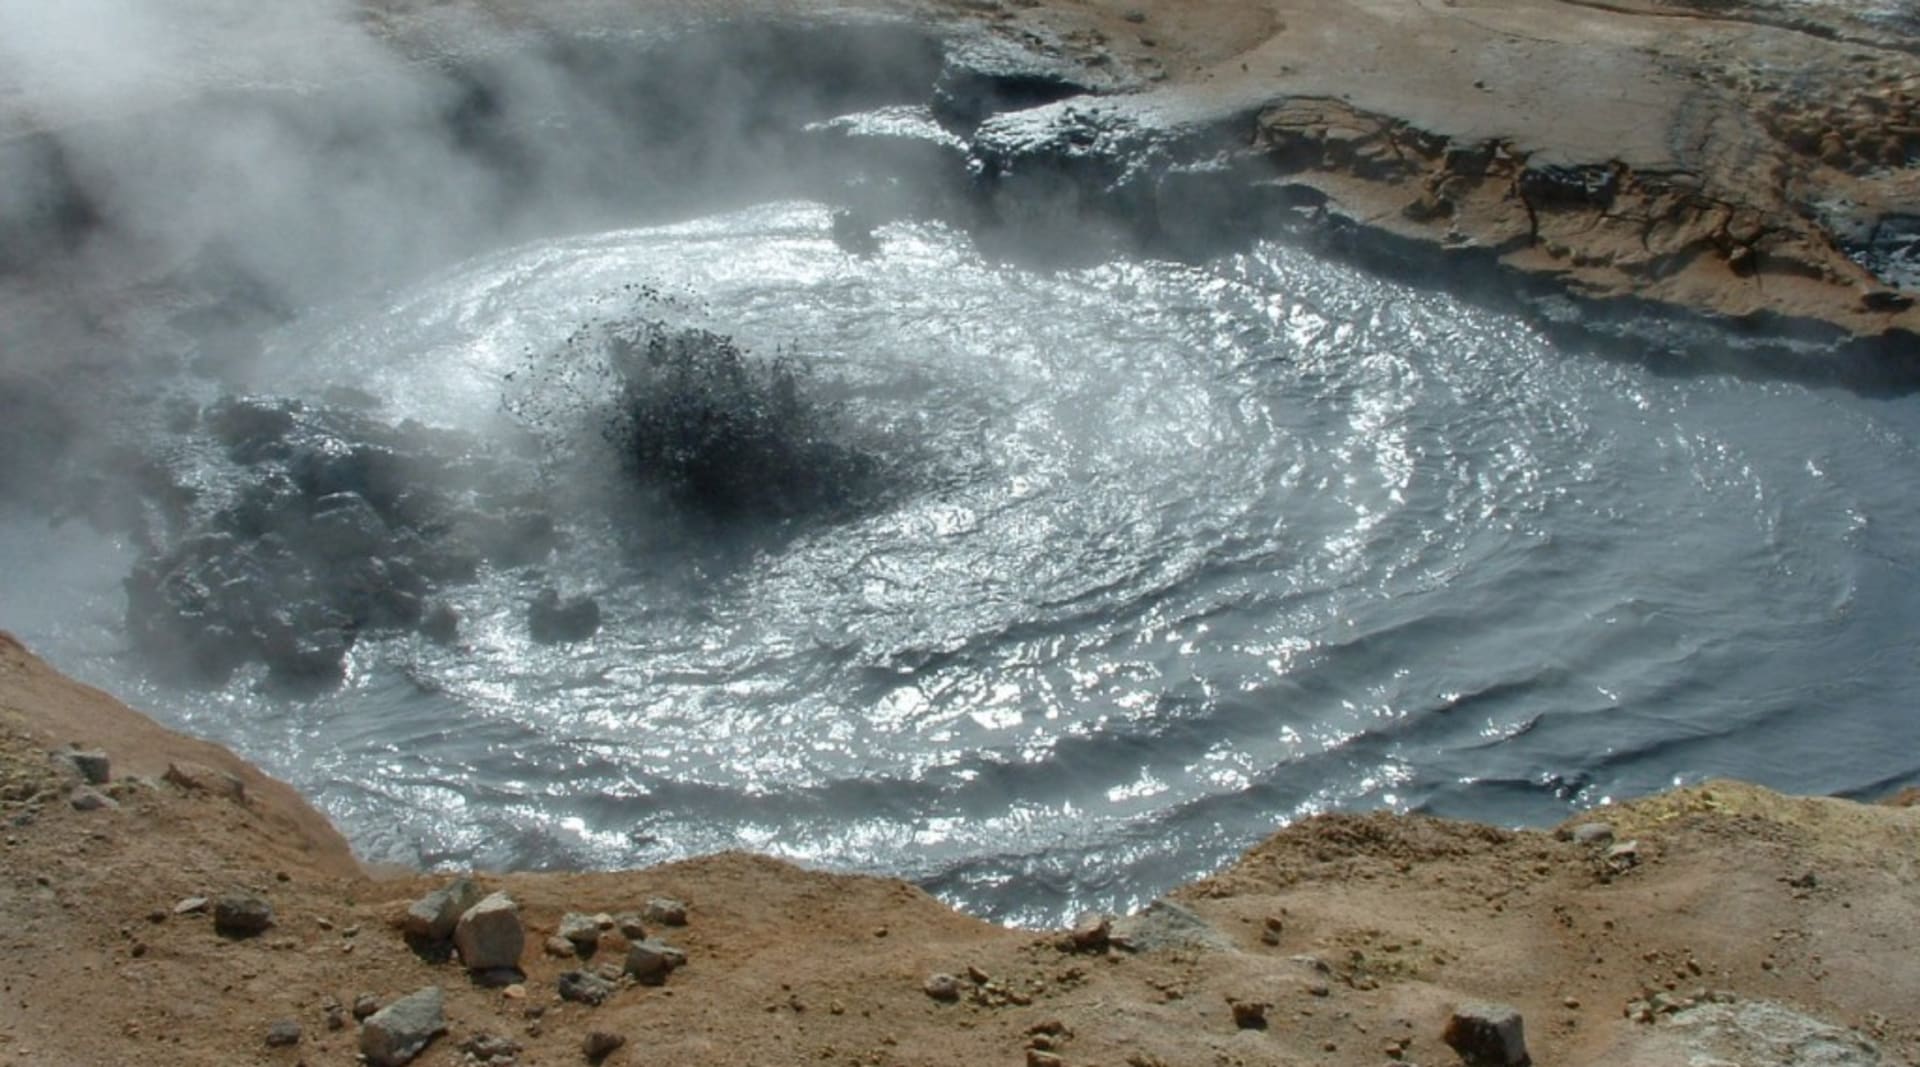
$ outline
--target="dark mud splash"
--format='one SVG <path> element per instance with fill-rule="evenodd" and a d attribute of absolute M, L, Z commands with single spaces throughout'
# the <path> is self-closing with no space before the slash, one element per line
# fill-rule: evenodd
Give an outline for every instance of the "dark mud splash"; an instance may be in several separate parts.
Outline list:
<path fill-rule="evenodd" d="M 538 389 L 515 388 L 506 402 L 507 409 L 560 453 L 581 453 L 580 426 L 595 423 L 619 466 L 666 507 L 715 523 L 783 523 L 812 518 L 847 517 L 881 503 L 886 479 L 882 445 L 857 440 L 858 430 L 830 400 L 831 385 L 802 353 L 778 351 L 767 357 L 749 352 L 728 336 L 699 326 L 676 326 L 646 315 L 644 305 L 661 300 L 656 292 L 642 291 L 633 315 L 586 326 L 567 339 L 562 352 L 543 354 L 516 375 L 542 383 Z"/>

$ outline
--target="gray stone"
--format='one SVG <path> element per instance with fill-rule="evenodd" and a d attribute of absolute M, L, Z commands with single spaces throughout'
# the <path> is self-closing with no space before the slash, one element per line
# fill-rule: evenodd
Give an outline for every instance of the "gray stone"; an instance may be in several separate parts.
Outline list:
<path fill-rule="evenodd" d="M 454 942 L 463 964 L 471 971 L 517 968 L 525 945 L 525 936 L 515 903 L 504 893 L 494 893 L 474 905 L 461 915 L 455 927 Z"/>
<path fill-rule="evenodd" d="M 928 976 L 923 985 L 923 990 L 927 996 L 939 1001 L 950 1002 L 958 1000 L 962 990 L 961 983 L 955 976 L 945 973 L 935 973 Z"/>
<path fill-rule="evenodd" d="M 557 980 L 557 990 L 560 997 L 564 1000 L 596 1006 L 602 1004 L 614 991 L 615 987 L 611 982 L 591 973 L 575 970 L 563 972 Z"/>
<path fill-rule="evenodd" d="M 1571 830 L 1570 838 L 1575 844 L 1592 847 L 1611 843 L 1614 837 L 1614 830 L 1610 824 L 1601 822 L 1579 824 Z"/>
<path fill-rule="evenodd" d="M 88 786 L 80 786 L 73 790 L 68 799 L 71 807 L 77 811 L 93 811 L 105 809 L 116 809 L 120 806 L 118 802 L 98 790 Z"/>
<path fill-rule="evenodd" d="M 574 942 L 558 935 L 546 937 L 543 948 L 547 955 L 559 959 L 573 958 L 578 954 L 579 948 Z"/>
<path fill-rule="evenodd" d="M 291 1020 L 278 1020 L 271 1025 L 265 1037 L 265 1043 L 270 1047 L 290 1047 L 298 1044 L 302 1038 L 302 1029 L 298 1022 Z"/>
<path fill-rule="evenodd" d="M 575 913 L 568 913 L 561 919 L 558 929 L 558 935 L 579 948 L 584 953 L 590 953 L 598 947 L 601 929 L 598 917 Z"/>
<path fill-rule="evenodd" d="M 407 935 L 433 941 L 443 941 L 451 937 L 462 914 L 479 902 L 484 895 L 480 887 L 472 879 L 461 877 L 426 895 L 410 905 L 403 922 L 403 929 Z"/>
<path fill-rule="evenodd" d="M 376 1013 L 382 1008 L 378 997 L 370 993 L 362 993 L 355 998 L 352 1008 L 352 1014 L 356 1020 L 363 1020 Z"/>
<path fill-rule="evenodd" d="M 400 1067 L 413 1059 L 447 1028 L 444 1012 L 444 996 L 438 986 L 429 986 L 396 1001 L 368 1017 L 362 1025 L 359 1042 L 360 1052 L 373 1067 Z"/>
<path fill-rule="evenodd" d="M 1641 859 L 1638 840 L 1632 840 L 1609 847 L 1604 855 L 1608 864 L 1619 871 L 1638 865 Z"/>
<path fill-rule="evenodd" d="M 644 920 L 667 926 L 685 926 L 688 921 L 688 910 L 685 904 L 677 900 L 669 898 L 655 898 L 648 901 L 642 913 Z"/>
<path fill-rule="evenodd" d="M 646 932 L 644 924 L 640 916 L 634 913 L 623 913 L 615 918 L 615 924 L 623 936 L 634 942 L 646 938 Z"/>
<path fill-rule="evenodd" d="M 589 1032 L 582 1044 L 582 1052 L 590 1062 L 598 1063 L 627 1042 L 624 1036 L 605 1031 L 596 1031 Z"/>
<path fill-rule="evenodd" d="M 1522 1016 L 1517 1010 L 1507 1005 L 1488 1003 L 1467 1003 L 1455 1008 L 1441 1037 L 1470 1067 L 1525 1067 L 1532 1062 L 1526 1048 Z"/>
<path fill-rule="evenodd" d="M 221 897 L 213 903 L 213 917 L 215 930 L 220 934 L 236 937 L 256 936 L 273 925 L 273 912 L 269 903 L 257 895 L 249 893 L 233 893 Z"/>
<path fill-rule="evenodd" d="M 643 984 L 656 985 L 664 983 L 670 972 L 685 963 L 685 954 L 678 949 L 658 941 L 647 939 L 636 942 L 630 946 L 623 971 Z"/>
<path fill-rule="evenodd" d="M 207 897 L 200 896 L 181 899 L 172 909 L 173 915 L 182 915 L 202 913 L 206 911 L 210 903 Z"/>

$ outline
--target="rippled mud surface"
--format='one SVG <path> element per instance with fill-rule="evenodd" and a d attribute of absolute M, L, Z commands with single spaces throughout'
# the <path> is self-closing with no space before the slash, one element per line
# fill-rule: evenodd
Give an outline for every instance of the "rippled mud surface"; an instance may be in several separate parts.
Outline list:
<path fill-rule="evenodd" d="M 21 559 L 55 539 L 92 557 L 7 578 L 7 598 L 48 607 L 18 624 L 62 664 L 172 721 L 230 743 L 318 801 L 373 860 L 493 866 L 623 866 L 736 846 L 840 868 L 901 873 L 982 914 L 1023 922 L 1138 900 L 1217 865 L 1286 818 L 1330 808 L 1399 807 L 1517 823 L 1711 774 L 1736 774 L 1792 791 L 1861 791 L 1920 772 L 1897 738 L 1914 683 L 1915 417 L 1910 404 L 1722 377 L 1676 378 L 1554 347 L 1520 322 L 1269 244 L 1199 267 L 1141 260 L 1040 272 L 983 260 L 962 234 L 932 223 L 889 222 L 849 253 L 824 207 L 788 202 L 661 228 L 544 241 L 477 258 L 403 291 L 311 312 L 271 337 L 256 391 L 326 404 L 348 383 L 373 418 L 427 425 L 561 501 L 553 553 L 530 563 L 490 563 L 443 593 L 462 621 L 451 645 L 397 630 L 356 641 L 339 687 L 289 693 L 246 668 L 212 691 L 151 682 L 120 636 L 126 546 L 23 521 L 5 525 L 0 555 Z M 594 375 L 579 373 L 581 328 L 630 314 L 640 288 L 666 295 L 646 310 L 795 364 L 845 446 L 878 458 L 879 487 L 856 507 L 797 514 L 691 516 L 635 489 L 610 450 Z M 585 641 L 541 644 L 528 633 L 528 605 L 547 587 L 597 600 L 603 625 Z M 210 496 L 233 471 L 181 448 Z"/>

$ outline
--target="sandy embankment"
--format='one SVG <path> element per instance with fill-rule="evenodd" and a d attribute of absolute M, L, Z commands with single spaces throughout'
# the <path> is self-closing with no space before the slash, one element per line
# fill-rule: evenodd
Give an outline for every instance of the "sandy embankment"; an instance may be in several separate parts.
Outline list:
<path fill-rule="evenodd" d="M 1780 795 L 1729 781 L 1680 790 L 1591 814 L 1612 825 L 1611 845 L 1415 816 L 1325 816 L 1279 832 L 1220 874 L 1178 890 L 1148 918 L 1120 922 L 1131 946 L 1078 951 L 1059 934 L 1004 929 L 958 914 L 904 882 L 818 873 L 739 853 L 624 873 L 483 875 L 514 898 L 528 927 L 523 984 L 491 989 L 410 949 L 394 925 L 407 905 L 444 877 L 371 877 L 356 866 L 339 835 L 294 794 L 218 748 L 165 730 L 99 691 L 70 682 L 8 638 L 0 640 L 0 742 L 6 872 L 0 879 L 0 1063 L 16 1065 L 354 1063 L 357 1023 L 329 1028 L 328 1009 L 369 993 L 383 1002 L 432 984 L 446 991 L 449 1028 L 415 1063 L 454 1065 L 486 1034 L 517 1044 L 519 1064 L 581 1063 L 584 1035 L 599 1029 L 627 1039 L 608 1064 L 1049 1064 L 1090 1065 L 1455 1063 L 1439 1035 L 1455 1003 L 1488 998 L 1518 1007 L 1536 1063 L 1681 1065 L 1705 1050 L 1743 1064 L 1790 1063 L 1833 1052 L 1835 1063 L 1917 1062 L 1920 1038 L 1911 1010 L 1920 986 L 1912 931 L 1920 926 L 1920 810 Z M 556 959 L 542 949 L 564 912 L 628 912 L 659 895 L 689 904 L 688 926 L 656 930 L 690 957 L 661 987 L 624 984 L 599 1008 L 557 999 L 559 973 L 622 958 L 622 937 L 609 932 L 594 962 Z M 202 913 L 175 914 L 180 900 L 254 891 L 271 903 L 276 925 L 258 937 L 222 938 Z M 105 750 L 113 762 L 112 807 L 78 811 L 69 801 L 79 783 L 48 750 L 72 742 Z M 960 976 L 960 999 L 937 1001 L 922 986 L 935 971 Z M 1266 1004 L 1264 1030 L 1237 1026 L 1233 1001 Z M 170 764 L 201 764 L 198 785 L 156 780 Z M 301 1028 L 297 1045 L 269 1047 L 270 1027 L 289 1020 Z M 1644 1000 L 1653 1022 L 1628 1017 Z"/>

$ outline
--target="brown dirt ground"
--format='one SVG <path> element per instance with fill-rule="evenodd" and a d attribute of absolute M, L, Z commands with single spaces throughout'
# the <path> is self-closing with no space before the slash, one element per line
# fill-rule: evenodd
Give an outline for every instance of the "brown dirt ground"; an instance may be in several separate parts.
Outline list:
<path fill-rule="evenodd" d="M 405 905 L 444 877 L 373 877 L 357 868 L 338 835 L 294 795 L 216 747 L 165 731 L 100 691 L 73 683 L 0 635 L 0 817 L 5 820 L 0 883 L 0 1064 L 57 1067 L 128 1064 L 353 1064 L 355 1024 L 329 1032 L 324 1007 L 368 992 L 387 1000 L 433 983 L 446 989 L 451 1030 L 415 1062 L 432 1067 L 464 1063 L 460 1042 L 490 1032 L 520 1043 L 519 1064 L 580 1064 L 583 1035 L 600 1028 L 629 1039 L 608 1064 L 1022 1064 L 1035 1026 L 1061 1023 L 1055 1051 L 1069 1067 L 1390 1063 L 1457 1063 L 1438 1037 L 1451 1006 L 1465 998 L 1507 1001 L 1523 1011 L 1536 1063 L 1655 1063 L 1645 1039 L 1660 1027 L 1623 1018 L 1623 1005 L 1652 991 L 1713 989 L 1782 1003 L 1874 1037 L 1889 1063 L 1919 1062 L 1916 862 L 1920 864 L 1920 810 L 1785 796 L 1730 781 L 1659 795 L 1598 813 L 1640 846 L 1640 863 L 1618 870 L 1598 851 L 1546 833 L 1385 814 L 1320 817 L 1278 832 L 1224 872 L 1172 894 L 1212 927 L 1215 944 L 1080 953 L 1055 933 L 1009 930 L 964 917 L 904 882 L 814 872 L 752 855 L 724 854 L 635 872 L 484 875 L 515 898 L 530 929 L 521 989 L 482 989 L 456 966 L 416 956 L 392 926 Z M 661 932 L 691 957 L 663 988 L 625 987 L 599 1009 L 559 1002 L 553 982 L 568 966 L 540 949 L 564 912 L 631 911 L 658 894 L 688 902 L 691 924 Z M 48 750 L 71 741 L 106 749 L 114 761 L 116 810 L 74 811 Z M 203 916 L 173 916 L 176 901 L 250 887 L 272 901 L 277 925 L 257 939 L 225 940 Z M 152 779 L 177 760 L 224 769 L 245 779 L 242 799 Z M 939 1004 L 921 990 L 932 971 L 960 974 L 969 996 Z M 1266 1030 L 1237 1029 L 1230 1000 L 1269 1003 Z M 298 1047 L 267 1048 L 268 1026 L 288 1018 L 304 1027 Z M 601 958 L 620 959 L 619 936 L 611 934 Z"/>

